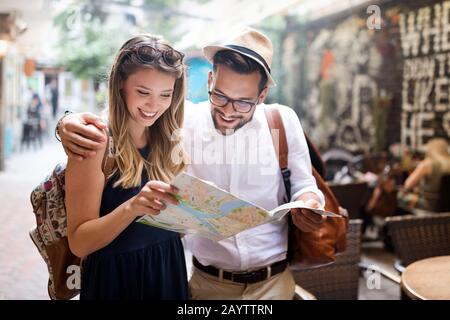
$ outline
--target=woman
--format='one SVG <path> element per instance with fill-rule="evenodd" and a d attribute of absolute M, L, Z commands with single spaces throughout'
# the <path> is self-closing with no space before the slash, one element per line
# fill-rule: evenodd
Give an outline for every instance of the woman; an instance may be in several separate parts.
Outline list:
<path fill-rule="evenodd" d="M 442 138 L 434 138 L 427 143 L 426 148 L 425 158 L 418 164 L 416 168 L 405 181 L 404 188 L 400 195 L 400 201 L 410 207 L 416 207 L 431 211 L 436 211 L 437 209 L 438 201 L 440 196 L 441 180 L 444 175 L 450 174 L 450 156 L 447 141 Z M 418 187 L 418 193 L 412 192 L 415 187 Z"/>
<path fill-rule="evenodd" d="M 179 234 L 133 222 L 140 216 L 147 214 L 155 215 L 165 208 L 165 203 L 178 204 L 177 200 L 169 194 L 177 191 L 167 182 L 184 168 L 185 160 L 174 164 L 169 157 L 176 144 L 170 139 L 173 132 L 181 126 L 183 118 L 185 91 L 185 67 L 183 63 L 183 54 L 173 49 L 161 39 L 153 36 L 141 35 L 128 40 L 118 52 L 109 77 L 109 125 L 115 150 L 115 169 L 106 184 L 102 169 L 102 162 L 106 147 L 106 141 L 95 156 L 82 161 L 69 159 L 66 171 L 66 203 L 68 219 L 68 236 L 70 248 L 78 257 L 87 257 L 83 262 L 80 299 L 188 299 L 186 267 L 183 249 Z"/>

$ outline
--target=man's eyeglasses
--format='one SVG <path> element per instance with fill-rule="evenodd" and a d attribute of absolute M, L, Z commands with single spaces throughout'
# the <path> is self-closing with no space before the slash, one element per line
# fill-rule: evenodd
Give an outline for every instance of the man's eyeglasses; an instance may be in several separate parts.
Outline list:
<path fill-rule="evenodd" d="M 234 110 L 235 111 L 241 113 L 246 113 L 250 112 L 253 107 L 257 104 L 259 96 L 255 102 L 251 102 L 242 100 L 236 100 L 226 97 L 226 96 L 213 91 L 208 91 L 209 95 L 209 99 L 212 104 L 218 107 L 224 107 L 229 103 L 231 103 Z"/>
<path fill-rule="evenodd" d="M 169 47 L 167 50 L 163 50 L 157 49 L 147 44 L 142 44 L 138 46 L 131 49 L 129 53 L 135 53 L 137 58 L 141 63 L 146 64 L 150 64 L 159 59 L 162 58 L 162 59 L 166 65 L 176 67 L 180 66 L 183 62 L 184 54 L 180 52 Z"/>

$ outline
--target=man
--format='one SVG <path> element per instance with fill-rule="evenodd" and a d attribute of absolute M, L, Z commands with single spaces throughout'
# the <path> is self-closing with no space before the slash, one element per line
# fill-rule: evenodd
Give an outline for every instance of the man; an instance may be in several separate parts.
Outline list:
<path fill-rule="evenodd" d="M 248 28 L 224 45 L 204 47 L 204 55 L 213 63 L 213 71 L 208 74 L 209 101 L 195 105 L 187 105 L 185 119 L 185 145 L 191 160 L 188 172 L 257 205 L 270 210 L 283 203 L 285 192 L 282 178 L 264 111 L 267 107 L 264 102 L 270 86 L 275 84 L 270 69 L 273 51 L 271 42 L 265 35 Z M 185 235 L 186 243 L 194 257 L 194 268 L 190 283 L 192 299 L 293 299 L 295 284 L 286 260 L 288 224 L 286 217 L 277 222 L 261 225 L 219 242 L 193 235 Z M 312 208 L 323 207 L 324 199 L 311 173 L 311 164 L 305 138 L 298 117 L 292 109 L 278 105 L 286 131 L 289 151 L 289 167 L 291 171 L 292 199 L 305 201 Z M 99 137 L 97 130 L 104 127 L 94 115 L 69 115 L 61 121 L 59 129 L 62 141 L 69 156 L 83 158 L 94 152 L 96 146 L 95 137 Z M 294 223 L 305 232 L 313 231 L 320 227 L 325 219 L 308 210 L 292 209 Z"/>

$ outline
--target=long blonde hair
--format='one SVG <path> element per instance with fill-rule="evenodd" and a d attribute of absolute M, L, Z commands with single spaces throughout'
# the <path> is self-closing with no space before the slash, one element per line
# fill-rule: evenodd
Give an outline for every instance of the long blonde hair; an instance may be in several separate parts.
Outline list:
<path fill-rule="evenodd" d="M 114 187 L 120 186 L 127 188 L 140 186 L 143 168 L 147 170 L 148 178 L 168 182 L 178 173 L 183 170 L 187 162 L 185 153 L 176 140 L 172 139 L 172 135 L 178 131 L 182 125 L 184 116 L 184 104 L 186 88 L 185 67 L 181 57 L 178 65 L 170 65 L 160 56 L 149 63 L 148 61 L 144 61 L 138 56 L 137 47 L 148 46 L 160 52 L 172 52 L 173 48 L 166 43 L 160 37 L 148 35 L 139 35 L 128 40 L 119 50 L 112 67 L 109 79 L 109 124 L 115 148 L 115 172 L 119 171 L 119 179 L 115 182 Z M 170 107 L 148 129 L 147 133 L 149 138 L 151 137 L 151 150 L 147 159 L 143 158 L 134 144 L 131 137 L 129 125 L 130 114 L 126 105 L 120 85 L 132 74 L 142 68 L 150 68 L 174 75 L 176 79 Z M 171 161 L 171 155 L 175 150 L 179 152 L 177 162 Z"/>
<path fill-rule="evenodd" d="M 449 146 L 444 138 L 432 138 L 426 145 L 426 157 L 440 164 L 440 165 L 444 172 L 450 173 L 450 159 Z"/>

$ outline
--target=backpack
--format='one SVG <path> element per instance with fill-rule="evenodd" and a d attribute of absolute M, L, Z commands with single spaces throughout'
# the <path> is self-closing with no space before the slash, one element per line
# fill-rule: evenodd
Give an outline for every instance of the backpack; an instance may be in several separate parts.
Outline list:
<path fill-rule="evenodd" d="M 289 216 L 288 249 L 288 258 L 291 269 L 302 269 L 312 267 L 316 267 L 334 262 L 337 254 L 346 250 L 346 235 L 348 227 L 348 217 L 340 207 L 338 202 L 335 196 L 318 171 L 324 173 L 324 166 L 319 153 L 317 149 L 305 135 L 309 151 L 311 153 L 313 162 L 312 173 L 316 181 L 318 187 L 324 195 L 325 199 L 325 209 L 340 215 L 343 218 L 327 218 L 322 227 L 316 231 L 310 232 L 304 232 L 295 226 L 290 215 Z M 279 110 L 275 106 L 268 107 L 265 111 L 267 120 L 274 144 L 275 149 L 279 162 L 287 197 L 286 201 L 290 201 L 291 192 L 290 187 L 290 171 L 288 168 L 288 147 L 285 130 Z M 275 139 L 277 138 L 272 130 L 278 130 L 279 145 Z"/>
<path fill-rule="evenodd" d="M 31 202 L 36 220 L 36 226 L 29 233 L 31 239 L 36 246 L 47 266 L 49 274 L 48 287 L 48 293 L 51 299 L 55 300 L 64 299 L 70 299 L 74 297 L 78 294 L 80 289 L 81 259 L 73 254 L 70 250 L 67 235 L 67 218 L 65 204 L 65 175 L 66 163 L 58 163 L 54 169 L 31 193 Z M 114 159 L 112 156 L 112 139 L 110 135 L 109 137 L 102 165 L 102 170 L 105 176 L 105 185 L 113 170 L 114 164 Z"/>

